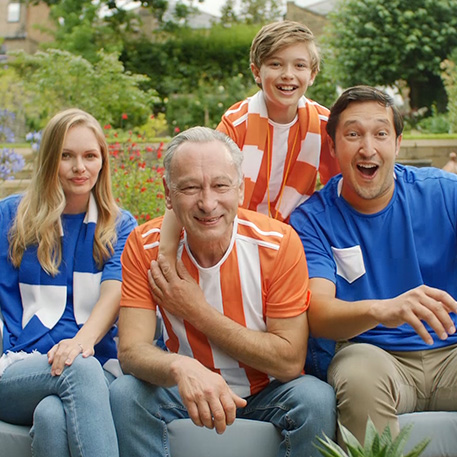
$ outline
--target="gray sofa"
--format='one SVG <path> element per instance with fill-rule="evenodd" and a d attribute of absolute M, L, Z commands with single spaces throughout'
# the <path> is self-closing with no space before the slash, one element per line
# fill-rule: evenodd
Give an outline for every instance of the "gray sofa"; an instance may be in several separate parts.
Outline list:
<path fill-rule="evenodd" d="M 275 457 L 280 444 L 280 434 L 272 424 L 249 420 L 239 419 L 222 435 L 217 435 L 215 431 L 198 427 L 193 424 L 190 419 L 182 419 L 172 422 L 169 427 L 171 457 L 232 457 L 236 456 L 255 457 Z M 32 457 L 31 450 L 31 439 L 29 435 L 29 427 L 8 424 L 0 421 L 0 457 Z"/>
<path fill-rule="evenodd" d="M 169 427 L 171 457 L 275 457 L 280 443 L 280 434 L 272 424 L 241 419 L 237 419 L 233 425 L 229 427 L 223 435 L 217 435 L 214 431 L 197 427 L 188 419 L 181 419 L 171 423 Z M 457 457 L 457 412 L 422 412 L 420 413 L 404 414 L 399 417 L 401 426 L 412 423 L 413 427 L 407 447 L 407 451 L 427 436 L 432 437 L 432 441 L 422 457 Z M 0 421 L 0 457 L 31 457 L 29 427 L 12 425 Z"/>

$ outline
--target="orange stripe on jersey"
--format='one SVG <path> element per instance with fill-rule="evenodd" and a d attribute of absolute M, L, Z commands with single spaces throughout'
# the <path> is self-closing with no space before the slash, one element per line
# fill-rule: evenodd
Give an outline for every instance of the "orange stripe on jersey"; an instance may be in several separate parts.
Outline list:
<path fill-rule="evenodd" d="M 259 203 L 263 201 L 265 194 L 267 190 L 268 182 L 268 177 L 271 171 L 268 167 L 271 167 L 271 158 L 268 157 L 268 153 L 264 153 L 263 155 L 261 164 L 257 179 L 252 194 L 246 195 L 242 206 L 257 212 L 257 207 Z M 268 124 L 266 126 L 264 123 L 263 129 L 270 129 L 270 135 L 271 137 L 272 126 Z M 267 145 L 263 146 L 258 148 L 267 152 Z M 246 152 L 244 160 L 249 160 L 249 152 Z M 247 200 L 249 197 L 249 201 Z"/>
<path fill-rule="evenodd" d="M 244 312 L 240 278 L 239 276 L 238 257 L 235 251 L 234 255 L 230 256 L 227 260 L 221 267 L 221 289 L 222 293 L 224 314 L 228 317 L 241 325 L 246 326 L 246 321 Z"/>
<path fill-rule="evenodd" d="M 266 374 L 252 368 L 240 362 L 240 367 L 244 369 L 248 378 L 250 383 L 251 389 L 250 395 L 254 395 L 262 390 L 267 387 L 270 382 L 270 378 Z"/>
<path fill-rule="evenodd" d="M 193 354 L 198 354 L 198 359 L 204 366 L 210 368 L 212 371 L 215 367 L 212 350 L 210 346 L 209 342 L 206 336 L 202 333 L 196 329 L 190 324 L 186 321 L 184 321 L 187 337 L 190 346 Z"/>
<path fill-rule="evenodd" d="M 174 332 L 172 328 L 172 326 L 166 314 L 162 312 L 162 317 L 164 325 L 165 325 L 167 330 L 168 338 L 166 342 L 167 347 L 171 352 L 175 353 L 179 353 L 179 340 L 177 336 Z"/>
<path fill-rule="evenodd" d="M 245 144 L 250 145 L 259 146 L 259 132 L 266 141 L 266 132 L 261 133 L 265 125 L 264 118 L 261 118 L 258 113 L 254 113 L 249 116 L 249 127 L 246 131 L 245 140 Z M 260 145 L 263 147 L 259 149 L 264 149 L 265 145 Z"/>

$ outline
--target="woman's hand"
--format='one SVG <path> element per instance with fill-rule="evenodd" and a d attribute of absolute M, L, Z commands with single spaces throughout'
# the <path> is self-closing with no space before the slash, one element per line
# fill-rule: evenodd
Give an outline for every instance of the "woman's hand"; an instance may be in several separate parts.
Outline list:
<path fill-rule="evenodd" d="M 76 357 L 80 354 L 84 357 L 88 357 L 95 354 L 93 345 L 79 341 L 77 337 L 74 338 L 62 340 L 51 348 L 47 355 L 48 357 L 48 362 L 51 366 L 51 376 L 57 376 L 61 374 L 66 366 L 70 366 Z"/>

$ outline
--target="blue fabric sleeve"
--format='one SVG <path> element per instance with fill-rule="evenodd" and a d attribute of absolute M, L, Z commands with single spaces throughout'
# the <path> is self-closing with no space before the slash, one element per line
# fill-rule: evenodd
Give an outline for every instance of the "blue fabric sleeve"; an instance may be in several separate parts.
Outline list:
<path fill-rule="evenodd" d="M 102 277 L 101 281 L 110 280 L 115 280 L 122 281 L 121 255 L 130 232 L 138 225 L 135 219 L 131 214 L 131 213 L 125 210 L 121 210 L 121 211 L 117 225 L 117 241 L 114 247 L 114 254 L 106 263 L 103 269 Z"/>

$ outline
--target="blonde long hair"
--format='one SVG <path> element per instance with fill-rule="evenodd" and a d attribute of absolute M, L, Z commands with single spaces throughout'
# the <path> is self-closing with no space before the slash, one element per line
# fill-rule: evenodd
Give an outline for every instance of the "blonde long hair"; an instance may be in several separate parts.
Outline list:
<path fill-rule="evenodd" d="M 102 157 L 102 166 L 96 183 L 92 191 L 98 208 L 98 219 L 94 238 L 93 257 L 100 269 L 114 251 L 113 246 L 117 239 L 116 222 L 119 210 L 112 193 L 108 146 L 102 128 L 94 117 L 79 109 L 68 109 L 57 114 L 51 119 L 44 130 L 41 143 L 31 181 L 18 207 L 17 214 L 9 233 L 10 257 L 14 266 L 19 268 L 25 250 L 32 245 L 38 245 L 38 260 L 43 269 L 49 274 L 55 276 L 58 272 L 62 260 L 60 218 L 66 205 L 66 199 L 58 176 L 63 146 L 68 130 L 74 126 L 81 125 L 88 127 L 93 131 L 100 146 Z"/>

